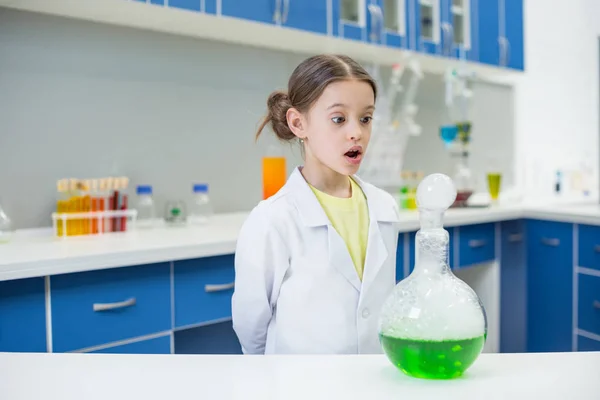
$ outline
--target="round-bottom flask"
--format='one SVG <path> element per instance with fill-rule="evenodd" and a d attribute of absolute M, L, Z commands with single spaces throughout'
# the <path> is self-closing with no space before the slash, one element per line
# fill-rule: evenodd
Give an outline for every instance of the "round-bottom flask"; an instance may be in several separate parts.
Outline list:
<path fill-rule="evenodd" d="M 436 379 L 452 379 L 460 376 L 475 362 L 482 350 L 487 336 L 487 322 L 484 307 L 476 294 L 468 285 L 453 274 L 448 265 L 449 234 L 443 227 L 443 214 L 456 199 L 456 189 L 448 176 L 433 173 L 423 180 L 416 191 L 421 227 L 416 236 L 416 259 L 414 271 L 405 279 L 398 283 L 384 304 L 379 321 L 379 334 L 382 347 L 389 360 L 404 373 L 414 377 Z"/>

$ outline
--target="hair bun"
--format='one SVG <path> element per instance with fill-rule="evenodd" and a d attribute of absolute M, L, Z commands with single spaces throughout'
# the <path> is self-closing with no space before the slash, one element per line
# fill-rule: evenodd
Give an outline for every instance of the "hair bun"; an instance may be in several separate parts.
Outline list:
<path fill-rule="evenodd" d="M 270 118 L 271 126 L 275 134 L 282 140 L 288 141 L 293 139 L 296 137 L 289 128 L 287 121 L 287 112 L 292 106 L 292 105 L 287 93 L 283 91 L 276 91 L 271 93 L 267 100 L 268 114 L 268 118 Z"/>

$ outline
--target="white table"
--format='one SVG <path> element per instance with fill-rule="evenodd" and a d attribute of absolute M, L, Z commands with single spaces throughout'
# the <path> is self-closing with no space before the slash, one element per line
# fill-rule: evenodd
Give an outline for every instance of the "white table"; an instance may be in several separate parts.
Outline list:
<path fill-rule="evenodd" d="M 461 379 L 446 381 L 423 380 L 407 377 L 395 369 L 384 356 L 215 356 L 157 355 L 59 354 L 30 354 L 0 353 L 0 398 L 8 400 L 35 399 L 64 400 L 129 400 L 174 399 L 223 400 L 276 399 L 328 400 L 423 399 L 507 399 L 511 400 L 530 399 L 600 399 L 600 352 L 579 353 L 528 354 L 483 354 Z"/>

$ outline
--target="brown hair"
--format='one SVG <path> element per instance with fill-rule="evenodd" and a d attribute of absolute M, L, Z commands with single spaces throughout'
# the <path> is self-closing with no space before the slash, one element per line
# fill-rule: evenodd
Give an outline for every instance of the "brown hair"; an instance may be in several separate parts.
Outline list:
<path fill-rule="evenodd" d="M 296 67 L 289 80 L 287 93 L 283 91 L 275 91 L 270 94 L 267 101 L 268 112 L 262 121 L 256 133 L 257 140 L 265 126 L 269 125 L 280 140 L 289 141 L 296 138 L 287 123 L 286 112 L 293 107 L 302 113 L 307 112 L 329 84 L 336 81 L 351 79 L 361 80 L 370 84 L 373 90 L 376 99 L 377 89 L 375 81 L 365 70 L 362 66 L 348 56 L 340 55 L 316 55 L 305 60 Z"/>

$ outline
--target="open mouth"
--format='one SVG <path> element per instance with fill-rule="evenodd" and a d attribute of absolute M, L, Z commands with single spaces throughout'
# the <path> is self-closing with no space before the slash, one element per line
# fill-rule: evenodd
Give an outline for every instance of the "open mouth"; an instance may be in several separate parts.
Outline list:
<path fill-rule="evenodd" d="M 361 153 L 359 150 L 352 150 L 345 153 L 345 156 L 350 158 L 355 159 L 359 157 Z"/>

